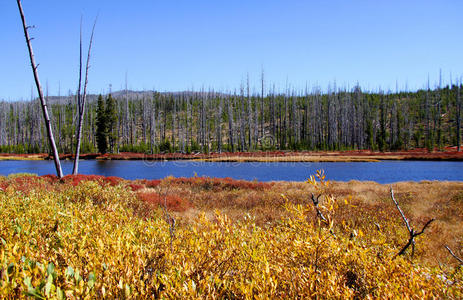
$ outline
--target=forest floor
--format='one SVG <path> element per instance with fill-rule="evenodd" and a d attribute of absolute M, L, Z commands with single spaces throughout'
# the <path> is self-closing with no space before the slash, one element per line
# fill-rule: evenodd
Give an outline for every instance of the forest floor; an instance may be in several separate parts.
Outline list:
<path fill-rule="evenodd" d="M 123 152 L 116 154 L 110 154 L 108 153 L 103 155 L 96 153 L 81 154 L 79 158 L 84 159 L 113 160 L 195 160 L 215 162 L 371 162 L 385 160 L 463 160 L 463 151 L 457 152 L 456 147 L 447 147 L 441 151 L 436 151 L 430 152 L 426 149 L 421 148 L 410 150 L 383 152 L 367 150 L 333 151 L 266 151 L 244 152 L 224 152 L 220 153 L 212 152 L 208 154 L 202 153 L 185 154 L 181 153 L 149 154 L 139 153 Z M 48 154 L 44 153 L 38 154 L 14 154 L 0 153 L 0 160 L 44 160 L 52 158 Z M 59 159 L 73 159 L 74 154 L 61 154 Z"/>

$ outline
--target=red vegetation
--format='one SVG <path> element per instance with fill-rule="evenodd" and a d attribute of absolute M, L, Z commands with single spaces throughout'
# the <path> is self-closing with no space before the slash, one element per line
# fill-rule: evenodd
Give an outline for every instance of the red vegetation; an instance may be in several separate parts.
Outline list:
<path fill-rule="evenodd" d="M 1 183 L 0 181 L 0 190 L 5 190 L 9 185 L 10 184 L 6 181 L 2 181 Z"/>
<path fill-rule="evenodd" d="M 259 182 L 255 181 L 237 180 L 228 177 L 226 178 L 195 177 L 189 178 L 182 177 L 176 178 L 169 179 L 169 183 L 176 184 L 188 185 L 201 188 L 205 190 L 212 190 L 219 191 L 223 190 L 244 189 L 257 190 L 261 191 L 266 189 L 270 189 L 273 185 L 273 183 Z"/>
<path fill-rule="evenodd" d="M 145 186 L 141 184 L 131 183 L 127 184 L 127 186 L 131 188 L 132 191 L 137 191 L 141 189 L 145 188 Z"/>
<path fill-rule="evenodd" d="M 176 195 L 164 195 L 166 196 L 161 195 L 156 192 L 138 192 L 137 195 L 139 199 L 151 205 L 159 206 L 163 207 L 165 204 L 167 207 L 167 209 L 178 212 L 183 212 L 191 206 L 189 202 L 183 199 Z"/>
<path fill-rule="evenodd" d="M 33 176 L 20 176 L 22 177 L 17 177 L 0 182 L 0 187 L 3 191 L 4 190 L 10 186 L 14 186 L 14 190 L 19 191 L 25 194 L 29 194 L 32 190 L 41 189 L 47 189 L 49 185 L 49 182 L 41 180 L 37 180 L 39 179 L 39 177 Z"/>
<path fill-rule="evenodd" d="M 58 178 L 56 175 L 49 174 L 41 176 L 40 177 L 44 179 L 50 183 L 55 182 L 59 179 Z"/>

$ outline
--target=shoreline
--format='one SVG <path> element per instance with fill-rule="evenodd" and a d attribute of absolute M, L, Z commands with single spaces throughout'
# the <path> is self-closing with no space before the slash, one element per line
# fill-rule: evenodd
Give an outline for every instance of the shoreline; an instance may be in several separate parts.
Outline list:
<path fill-rule="evenodd" d="M 382 160 L 412 160 L 435 161 L 463 161 L 463 152 L 458 152 L 452 147 L 442 151 L 429 152 L 424 149 L 417 149 L 405 151 L 389 152 L 381 152 L 365 150 L 351 151 L 289 151 L 231 152 L 213 153 L 205 154 L 201 153 L 189 154 L 178 153 L 156 154 L 150 154 L 123 152 L 116 154 L 106 154 L 102 155 L 98 153 L 80 154 L 80 160 L 146 160 L 150 161 L 183 160 L 213 162 L 378 162 Z M 49 160 L 53 158 L 48 153 L 33 154 L 14 154 L 0 153 L 0 161 L 5 160 Z M 74 154 L 60 154 L 60 160 L 74 160 Z"/>

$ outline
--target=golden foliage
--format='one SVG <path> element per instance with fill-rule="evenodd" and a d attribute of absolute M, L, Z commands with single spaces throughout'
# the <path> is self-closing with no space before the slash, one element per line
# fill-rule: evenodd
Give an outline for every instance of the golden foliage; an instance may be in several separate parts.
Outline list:
<path fill-rule="evenodd" d="M 173 238 L 162 213 L 140 214 L 141 207 L 136 193 L 122 183 L 115 186 L 103 185 L 96 181 L 83 181 L 75 186 L 68 183 L 56 183 L 55 187 L 46 189 L 40 184 L 33 188 L 17 190 L 13 181 L 0 195 L 0 298 L 19 298 L 24 297 L 69 299 L 92 298 L 243 298 L 247 299 L 288 298 L 344 298 L 365 297 L 398 298 L 463 297 L 463 271 L 459 269 L 452 273 L 411 261 L 403 257 L 393 258 L 399 248 L 391 239 L 393 225 L 381 223 L 382 231 L 364 231 L 353 222 L 334 222 L 341 212 L 351 206 L 349 199 L 340 201 L 329 194 L 331 186 L 321 172 L 308 180 L 314 193 L 321 193 L 320 209 L 328 222 L 314 219 L 313 205 L 309 203 L 293 203 L 287 195 L 282 199 L 285 215 L 270 226 L 260 227 L 250 215 L 234 223 L 226 215 L 216 212 L 212 219 L 200 214 L 194 221 L 177 226 Z"/>

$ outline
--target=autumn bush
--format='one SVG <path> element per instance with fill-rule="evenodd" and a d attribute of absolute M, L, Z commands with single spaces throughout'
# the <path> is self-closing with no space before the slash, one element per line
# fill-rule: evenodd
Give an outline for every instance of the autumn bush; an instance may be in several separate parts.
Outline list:
<path fill-rule="evenodd" d="M 303 298 L 463 298 L 463 270 L 450 264 L 438 267 L 419 259 L 421 252 L 413 260 L 410 255 L 396 256 L 406 239 L 402 225 L 387 202 L 387 188 L 380 186 L 338 185 L 342 193 L 351 193 L 358 189 L 369 193 L 378 190 L 380 206 L 363 199 L 361 194 L 352 193 L 351 197 L 337 196 L 337 188 L 324 180 L 321 174 L 305 183 L 284 183 L 272 185 L 267 190 L 240 189 L 206 190 L 200 180 L 181 183 L 169 178 L 152 187 L 140 182 L 143 188 L 133 192 L 129 181 L 114 185 L 102 185 L 100 179 L 83 180 L 74 186 L 74 180 L 62 181 L 51 178 L 31 177 L 27 180 L 5 179 L 9 187 L 0 192 L 0 298 L 99 298 L 113 299 L 168 298 L 184 299 L 211 298 L 242 299 Z M 243 212 L 241 218 L 232 219 L 226 214 L 209 210 L 198 213 L 191 222 L 177 222 L 175 227 L 162 210 L 154 208 L 165 199 L 195 200 L 190 203 L 195 209 L 197 195 L 213 197 L 222 194 L 238 196 L 227 203 Z M 281 212 L 267 225 L 258 223 L 256 212 L 271 211 L 273 205 L 274 212 Z M 309 199 L 311 193 L 320 195 L 320 209 L 327 221 L 321 221 Z M 409 214 L 412 222 L 419 222 L 419 215 L 412 215 L 413 199 L 404 201 L 404 211 Z M 426 251 L 424 240 L 430 238 L 425 234 L 417 240 L 417 250 Z M 254 202 L 249 207 L 236 205 L 247 194 Z M 171 212 L 178 221 L 190 210 Z M 458 195 L 459 185 L 450 185 L 456 192 L 440 191 L 451 195 Z M 405 197 L 404 186 L 397 185 L 398 195 Z M 260 197 L 276 198 L 268 206 Z M 459 202 L 459 196 L 451 197 L 451 206 Z M 382 205 L 387 207 L 376 216 L 375 211 Z M 29 187 L 23 191 L 17 188 L 25 185 Z M 433 230 L 446 223 L 437 223 Z M 144 205 L 151 201 L 157 205 Z"/>
<path fill-rule="evenodd" d="M 179 184 L 188 185 L 202 189 L 207 190 L 221 191 L 222 190 L 244 189 L 257 190 L 261 191 L 270 187 L 273 185 L 270 183 L 266 183 L 262 182 L 241 180 L 237 180 L 230 178 L 219 178 L 201 177 L 197 177 L 187 178 L 182 177 L 178 178 L 169 178 L 170 182 L 174 184 Z"/>
<path fill-rule="evenodd" d="M 165 207 L 170 210 L 178 212 L 182 212 L 190 207 L 189 203 L 185 200 L 176 195 L 162 195 L 156 191 L 141 191 L 137 193 L 139 199 L 156 207 Z"/>

